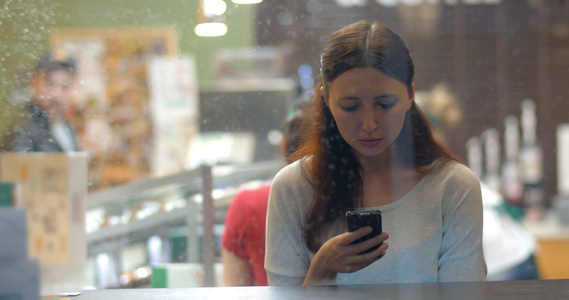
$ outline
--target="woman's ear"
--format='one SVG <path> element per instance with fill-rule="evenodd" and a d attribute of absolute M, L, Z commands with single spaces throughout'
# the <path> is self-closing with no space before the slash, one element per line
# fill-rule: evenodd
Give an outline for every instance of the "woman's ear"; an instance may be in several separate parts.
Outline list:
<path fill-rule="evenodd" d="M 322 99 L 328 108 L 330 107 L 329 104 L 329 99 L 324 91 L 324 87 L 322 85 L 320 88 L 320 95 L 322 98 Z"/>
<path fill-rule="evenodd" d="M 415 84 L 414 81 L 411 85 L 411 90 L 409 94 L 409 100 L 407 109 L 408 111 L 411 107 L 411 106 L 414 101 L 415 88 Z"/>

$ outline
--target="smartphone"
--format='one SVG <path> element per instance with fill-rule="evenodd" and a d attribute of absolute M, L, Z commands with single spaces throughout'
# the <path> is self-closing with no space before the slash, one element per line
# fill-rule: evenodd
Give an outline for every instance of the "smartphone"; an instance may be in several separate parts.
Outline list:
<path fill-rule="evenodd" d="M 360 228 L 365 226 L 369 226 L 372 228 L 372 232 L 361 238 L 356 240 L 351 244 L 356 244 L 376 236 L 382 233 L 382 226 L 381 211 L 377 210 L 364 210 L 360 211 L 347 211 L 346 214 L 347 227 L 349 232 L 355 231 Z M 358 254 L 363 254 L 371 252 L 378 248 L 382 243 L 380 244 Z"/>

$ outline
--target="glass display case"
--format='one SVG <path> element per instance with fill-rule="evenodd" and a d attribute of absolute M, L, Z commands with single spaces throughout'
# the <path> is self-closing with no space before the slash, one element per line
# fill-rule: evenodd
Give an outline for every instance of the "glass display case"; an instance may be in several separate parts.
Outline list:
<path fill-rule="evenodd" d="M 215 286 L 214 264 L 219 260 L 220 247 L 219 242 L 227 209 L 239 188 L 257 185 L 270 181 L 280 168 L 284 166 L 283 161 L 266 161 L 245 165 L 233 165 L 213 166 L 203 165 L 198 168 L 163 177 L 125 184 L 89 194 L 86 205 L 87 215 L 88 271 L 87 280 L 96 288 L 108 288 L 126 286 L 135 279 L 128 272 L 138 268 L 138 274 L 148 275 L 149 265 L 157 263 L 184 262 L 203 265 L 204 286 Z"/>

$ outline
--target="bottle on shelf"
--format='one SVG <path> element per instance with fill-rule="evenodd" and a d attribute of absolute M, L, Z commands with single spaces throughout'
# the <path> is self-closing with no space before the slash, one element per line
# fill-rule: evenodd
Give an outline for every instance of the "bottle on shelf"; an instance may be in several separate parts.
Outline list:
<path fill-rule="evenodd" d="M 535 219 L 539 218 L 542 212 L 544 204 L 543 176 L 543 152 L 537 141 L 537 123 L 536 106 L 534 101 L 530 99 L 524 99 L 521 104 L 522 113 L 521 116 L 522 140 L 522 145 L 520 150 L 519 157 L 522 178 L 524 185 L 524 205 L 527 209 L 530 219 Z"/>
<path fill-rule="evenodd" d="M 467 152 L 467 162 L 469 167 L 478 178 L 481 179 L 483 175 L 483 158 L 482 147 L 479 136 L 475 136 L 468 139 L 466 144 Z"/>
<path fill-rule="evenodd" d="M 484 148 L 485 160 L 484 167 L 485 171 L 484 175 L 482 179 L 490 188 L 497 192 L 501 191 L 500 161 L 500 152 L 499 131 L 495 128 L 489 128 L 482 132 L 481 136 L 484 143 Z"/>
<path fill-rule="evenodd" d="M 507 203 L 521 207 L 524 202 L 524 185 L 520 174 L 519 157 L 520 140 L 519 135 L 519 122 L 517 117 L 511 115 L 506 117 L 504 123 L 505 127 L 504 134 L 504 155 L 505 155 L 502 167 L 502 193 Z"/>

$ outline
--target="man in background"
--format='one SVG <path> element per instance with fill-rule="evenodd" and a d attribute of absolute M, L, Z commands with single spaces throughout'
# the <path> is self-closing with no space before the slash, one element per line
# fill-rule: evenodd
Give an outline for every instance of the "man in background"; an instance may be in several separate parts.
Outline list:
<path fill-rule="evenodd" d="M 29 81 L 30 99 L 24 102 L 16 119 L 8 129 L 0 146 L 2 150 L 14 152 L 72 152 L 80 150 L 74 130 L 68 121 L 72 99 L 76 93 L 75 77 L 76 73 L 76 63 L 64 49 L 43 55 L 38 62 L 35 72 Z"/>

